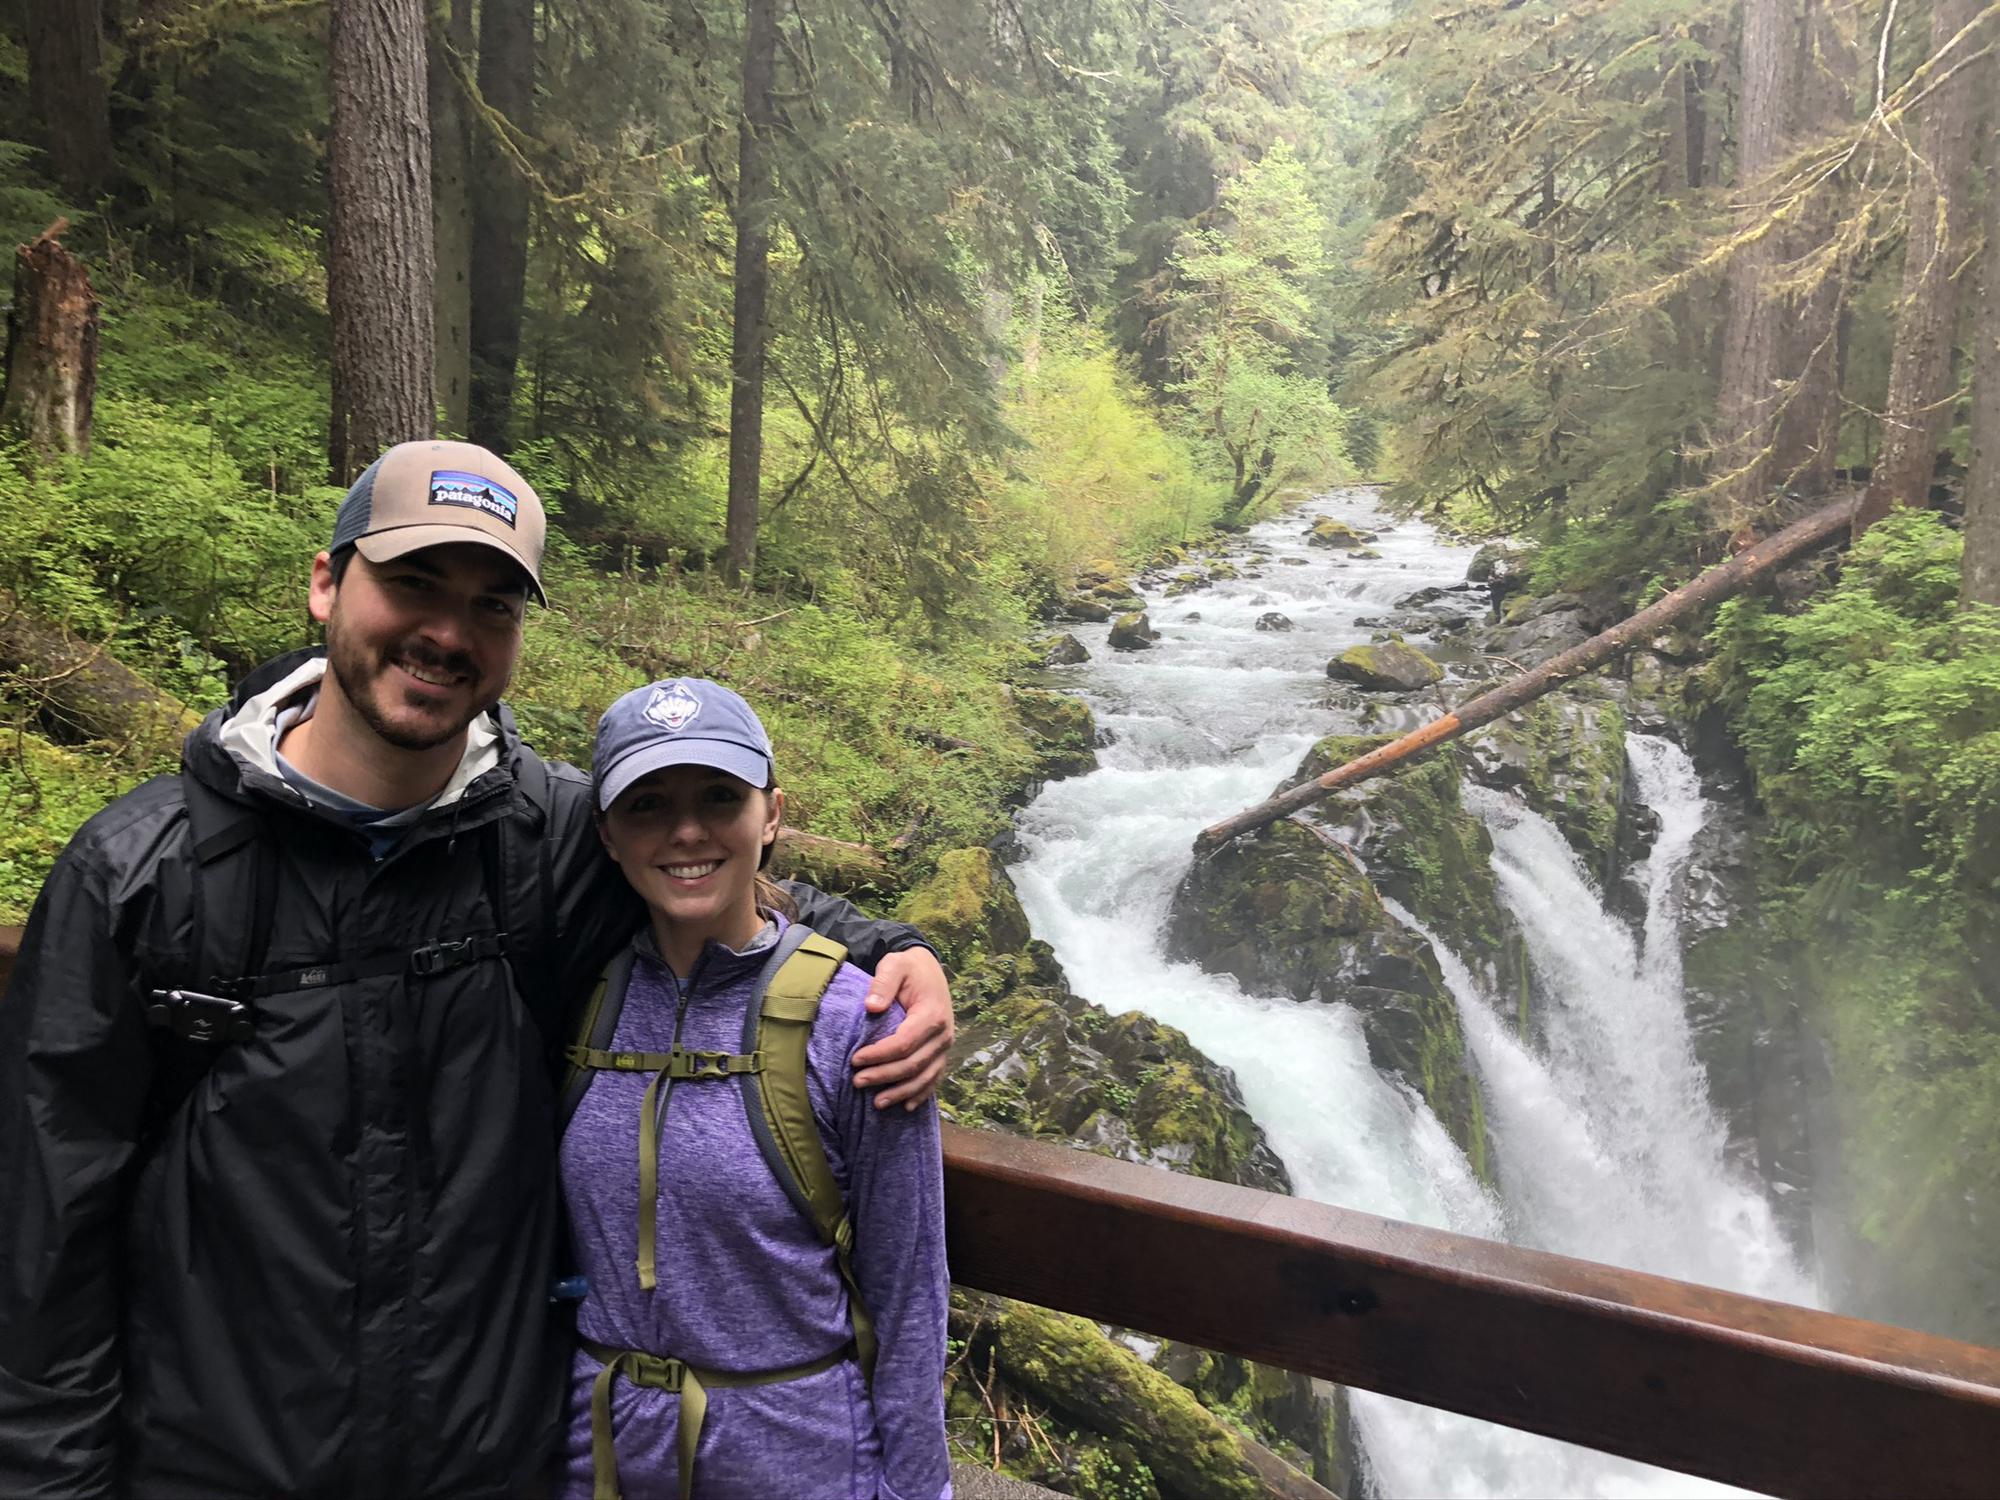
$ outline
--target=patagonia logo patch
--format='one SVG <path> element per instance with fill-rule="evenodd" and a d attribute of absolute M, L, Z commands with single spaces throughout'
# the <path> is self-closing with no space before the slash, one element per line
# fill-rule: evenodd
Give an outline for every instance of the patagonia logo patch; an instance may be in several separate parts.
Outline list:
<path fill-rule="evenodd" d="M 474 509 L 500 520 L 510 527 L 516 526 L 519 507 L 518 498 L 505 487 L 491 480 L 475 474 L 444 470 L 431 473 L 429 488 L 429 503 Z"/>
<path fill-rule="evenodd" d="M 702 706 L 698 698 L 680 682 L 655 689 L 644 711 L 646 717 L 671 732 L 677 732 L 698 717 Z"/>

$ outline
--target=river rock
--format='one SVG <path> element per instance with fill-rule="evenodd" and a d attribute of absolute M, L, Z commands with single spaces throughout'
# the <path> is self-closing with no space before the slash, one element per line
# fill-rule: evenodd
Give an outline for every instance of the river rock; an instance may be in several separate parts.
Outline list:
<path fill-rule="evenodd" d="M 1109 644 L 1114 649 L 1130 651 L 1149 648 L 1159 637 L 1146 612 L 1142 610 L 1123 614 L 1114 621 L 1109 637 Z"/>
<path fill-rule="evenodd" d="M 1280 564 L 1291 566 L 1307 566 L 1310 559 L 1294 556 L 1283 556 L 1278 559 Z"/>
<path fill-rule="evenodd" d="M 1295 628 L 1293 621 L 1281 612 L 1272 611 L 1259 616 L 1256 621 L 1254 628 L 1259 631 L 1270 632 L 1289 632 Z"/>
<path fill-rule="evenodd" d="M 1088 651 L 1072 634 L 1062 633 L 1043 643 L 1042 664 L 1046 667 L 1080 664 L 1090 659 Z"/>
<path fill-rule="evenodd" d="M 1357 549 L 1376 539 L 1376 533 L 1362 531 L 1346 523 L 1327 517 L 1321 517 L 1314 522 L 1307 533 L 1307 540 L 1312 545 L 1343 550 Z"/>
<path fill-rule="evenodd" d="M 1061 615 L 1069 619 L 1092 622 L 1103 622 L 1113 618 L 1114 612 L 1108 605 L 1098 600 L 1079 595 L 1063 600 L 1060 611 Z"/>
<path fill-rule="evenodd" d="M 1210 577 L 1198 571 L 1184 570 L 1172 578 L 1163 591 L 1168 598 L 1176 597 L 1212 586 Z"/>
<path fill-rule="evenodd" d="M 1351 681 L 1367 690 L 1408 692 L 1435 684 L 1443 678 L 1443 669 L 1424 653 L 1400 641 L 1392 640 L 1381 644 L 1356 645 L 1328 663 L 1327 672 L 1330 677 Z"/>
<path fill-rule="evenodd" d="M 1531 806 L 1554 822 L 1600 880 L 1608 885 L 1614 870 L 1625 778 L 1625 715 L 1603 683 L 1584 678 L 1463 739 L 1469 774 L 1486 786 L 1518 791 Z"/>
<path fill-rule="evenodd" d="M 946 852 L 939 859 L 933 876 L 906 895 L 898 911 L 899 919 L 917 927 L 938 952 L 948 968 L 957 969 L 975 964 L 983 955 L 1020 952 L 1029 943 L 1029 923 L 1010 882 L 995 856 L 986 848 L 964 848 Z"/>
<path fill-rule="evenodd" d="M 1447 746 L 1432 756 L 1314 803 L 1303 815 L 1361 858 L 1376 889 L 1396 900 L 1439 935 L 1472 970 L 1486 969 L 1494 992 L 1512 997 L 1525 977 L 1519 929 L 1501 901 L 1491 862 L 1493 843 L 1482 820 L 1463 806 L 1460 791 L 1467 758 L 1457 746 Z M 1394 740 L 1394 734 L 1330 736 L 1313 745 L 1285 786 L 1312 780 Z"/>
<path fill-rule="evenodd" d="M 1423 1095 L 1479 1174 L 1490 1182 L 1492 1168 L 1478 1087 L 1469 1069 L 1457 1013 L 1428 942 L 1393 919 L 1357 858 L 1320 831 L 1287 819 L 1233 841 L 1193 866 L 1174 895 L 1169 955 L 1194 960 L 1212 970 L 1231 974 L 1252 991 L 1285 994 L 1298 1001 L 1345 1002 L 1360 1012 L 1372 1062 Z"/>
<path fill-rule="evenodd" d="M 1016 714 L 1038 751 L 1038 775 L 1049 781 L 1097 769 L 1095 724 L 1088 703 L 1073 694 L 1041 689 L 1021 688 L 1013 691 L 1012 700 Z"/>
<path fill-rule="evenodd" d="M 1245 1109 L 1233 1075 L 1198 1052 L 1181 1033 L 1134 1010 L 1112 1018 L 1027 958 L 987 959 L 953 978 L 960 1026 L 952 1066 L 939 1095 L 955 1120 L 1068 1143 L 1125 1159 L 1277 1192 L 1290 1192 L 1289 1178 Z"/>
<path fill-rule="evenodd" d="M 1517 579 L 1523 570 L 1528 554 L 1528 550 L 1510 542 L 1492 541 L 1480 547 L 1469 564 L 1466 577 L 1469 582 L 1489 584 Z"/>

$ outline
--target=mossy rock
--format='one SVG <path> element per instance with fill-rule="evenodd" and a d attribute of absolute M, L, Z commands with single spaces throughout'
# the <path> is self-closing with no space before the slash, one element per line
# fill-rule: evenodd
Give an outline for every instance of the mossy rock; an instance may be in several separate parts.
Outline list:
<path fill-rule="evenodd" d="M 1580 682 L 1543 698 L 1464 739 L 1469 773 L 1485 785 L 1518 792 L 1531 807 L 1554 822 L 1600 880 L 1609 878 L 1614 862 L 1626 774 L 1625 714 L 1600 683 Z"/>
<path fill-rule="evenodd" d="M 1339 1437 L 1342 1402 L 1335 1396 L 1321 1394 L 1310 1376 L 1173 1341 L 1162 1342 L 1151 1363 L 1191 1392 L 1207 1408 L 1337 1494 L 1354 1494 L 1354 1476 L 1343 1462 Z"/>
<path fill-rule="evenodd" d="M 1284 1169 L 1245 1108 L 1233 1074 L 1200 1053 L 1180 1031 L 1135 1011 L 1114 1017 L 1069 990 L 1045 945 L 1032 941 L 1024 954 L 985 958 L 954 976 L 960 1028 L 940 1097 L 952 1119 L 1040 1139 L 1054 1140 L 1124 1159 L 1276 1192 L 1291 1191 Z"/>
<path fill-rule="evenodd" d="M 1088 596 L 1103 600 L 1114 607 L 1122 607 L 1120 602 L 1137 597 L 1137 591 L 1128 578 L 1121 574 L 1113 576 L 1090 587 Z"/>
<path fill-rule="evenodd" d="M 1220 560 L 1210 565 L 1207 576 L 1210 582 L 1217 582 L 1235 580 L 1241 576 L 1237 567 L 1227 560 Z"/>
<path fill-rule="evenodd" d="M 1142 610 L 1121 615 L 1113 623 L 1109 637 L 1110 647 L 1120 650 L 1148 649 L 1159 637 L 1147 614 Z"/>
<path fill-rule="evenodd" d="M 1492 1163 L 1478 1086 L 1469 1071 L 1462 1029 L 1429 943 L 1392 917 L 1355 857 L 1332 846 L 1327 837 L 1295 822 L 1282 821 L 1234 841 L 1193 866 L 1175 894 L 1169 953 L 1232 975 L 1254 991 L 1285 994 L 1299 1001 L 1345 1002 L 1359 1011 L 1375 1067 L 1419 1090 L 1483 1179 L 1491 1181 Z"/>
<path fill-rule="evenodd" d="M 1201 1496 L 1206 1500 L 1262 1500 L 1268 1491 L 1234 1433 L 1182 1387 L 1113 1340 L 1087 1319 L 1027 1304 L 959 1294 L 975 1320 L 970 1338 L 990 1342 L 995 1364 L 1010 1382 L 1080 1424 L 1128 1444 L 1156 1481 L 1161 1496 Z"/>
<path fill-rule="evenodd" d="M 1079 696 L 1051 690 L 1026 688 L 1013 690 L 1013 702 L 1017 716 L 1038 752 L 1038 772 L 1044 779 L 1056 779 L 1097 769 L 1096 728 L 1088 704 Z"/>
<path fill-rule="evenodd" d="M 1307 540 L 1312 545 L 1345 550 L 1360 548 L 1377 539 L 1375 533 L 1360 530 L 1346 523 L 1323 516 L 1315 521 L 1307 533 Z"/>
<path fill-rule="evenodd" d="M 907 895 L 897 912 L 900 919 L 917 927 L 939 950 L 949 968 L 971 964 L 979 955 L 1016 952 L 1025 947 L 1031 935 L 1027 918 L 999 862 L 989 849 L 971 848 L 948 851 L 938 861 L 934 875 Z"/>
<path fill-rule="evenodd" d="M 1314 804 L 1309 817 L 1361 857 L 1377 890 L 1395 899 L 1442 937 L 1471 969 L 1488 966 L 1496 993 L 1513 995 L 1520 979 L 1518 927 L 1501 902 L 1491 863 L 1493 843 L 1483 821 L 1464 807 L 1460 796 L 1466 757 L 1450 747 Z M 1332 735 L 1313 745 L 1286 786 L 1313 779 L 1393 741 L 1395 735 Z"/>
<path fill-rule="evenodd" d="M 1049 638 L 1040 644 L 1041 664 L 1046 667 L 1082 664 L 1090 659 L 1088 651 L 1074 635 L 1064 632 Z"/>
<path fill-rule="evenodd" d="M 1116 612 L 1107 604 L 1099 600 L 1079 595 L 1070 598 L 1062 604 L 1061 613 L 1069 619 L 1100 623 L 1112 619 Z"/>
<path fill-rule="evenodd" d="M 1327 672 L 1330 677 L 1351 681 L 1366 690 L 1406 692 L 1418 690 L 1439 682 L 1443 676 L 1443 668 L 1425 653 L 1399 640 L 1392 639 L 1381 643 L 1356 645 L 1328 663 Z"/>

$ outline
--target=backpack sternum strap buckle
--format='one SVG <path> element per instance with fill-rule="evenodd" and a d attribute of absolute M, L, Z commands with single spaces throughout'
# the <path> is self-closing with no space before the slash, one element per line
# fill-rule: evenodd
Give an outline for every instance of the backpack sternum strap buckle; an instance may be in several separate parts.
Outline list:
<path fill-rule="evenodd" d="M 435 941 L 408 954 L 409 970 L 418 976 L 430 977 L 464 965 L 485 959 L 505 956 L 506 940 L 504 933 L 474 937 L 451 942 Z"/>
<path fill-rule="evenodd" d="M 208 1043 L 248 1041 L 254 1034 L 254 1011 L 243 1000 L 191 990 L 151 990 L 146 1008 L 147 1022 L 154 1027 L 168 1029 L 193 1041 Z"/>
<path fill-rule="evenodd" d="M 732 1054 L 710 1051 L 697 1051 L 675 1048 L 669 1066 L 669 1076 L 676 1079 L 697 1080 L 722 1080 L 735 1076 L 758 1073 L 764 1071 L 764 1054 L 760 1051 L 744 1054 Z"/>

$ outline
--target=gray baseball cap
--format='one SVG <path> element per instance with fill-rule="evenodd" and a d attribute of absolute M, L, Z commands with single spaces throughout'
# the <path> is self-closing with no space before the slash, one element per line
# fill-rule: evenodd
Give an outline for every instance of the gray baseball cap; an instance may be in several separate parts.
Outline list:
<path fill-rule="evenodd" d="M 593 749 L 593 778 L 596 806 L 604 811 L 639 778 L 667 766 L 694 765 L 719 769 L 757 788 L 769 788 L 774 777 L 771 743 L 760 721 L 744 699 L 729 689 L 706 679 L 681 678 L 660 681 L 624 694 L 612 704 L 599 721 Z"/>
<path fill-rule="evenodd" d="M 546 538 L 546 522 L 541 502 L 532 487 L 506 462 L 484 448 L 469 443 L 431 440 L 400 444 L 389 449 L 356 480 L 339 509 L 329 552 L 352 544 L 372 563 L 386 563 L 420 549 L 449 543 L 472 542 L 501 551 L 524 570 L 535 599 L 548 603 L 538 574 Z"/>

